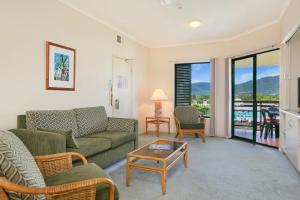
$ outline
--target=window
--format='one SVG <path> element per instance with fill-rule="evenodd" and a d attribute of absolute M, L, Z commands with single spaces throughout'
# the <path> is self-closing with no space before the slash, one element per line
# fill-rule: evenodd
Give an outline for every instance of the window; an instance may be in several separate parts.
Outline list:
<path fill-rule="evenodd" d="M 179 106 L 190 105 L 195 106 L 202 116 L 209 117 L 210 111 L 210 84 L 211 80 L 210 79 L 211 75 L 210 62 L 204 62 L 203 63 L 175 64 L 175 106 Z"/>

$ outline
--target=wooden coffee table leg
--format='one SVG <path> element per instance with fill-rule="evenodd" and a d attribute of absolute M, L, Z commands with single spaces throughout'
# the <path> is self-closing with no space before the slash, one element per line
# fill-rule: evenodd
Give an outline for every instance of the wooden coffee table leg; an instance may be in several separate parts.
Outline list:
<path fill-rule="evenodd" d="M 165 194 L 166 194 L 166 182 L 167 174 L 166 163 L 164 160 L 163 165 L 163 169 L 161 173 L 161 179 L 162 193 Z"/>
<path fill-rule="evenodd" d="M 131 176 L 131 170 L 129 164 L 130 160 L 127 156 L 126 172 L 126 186 L 129 187 L 130 186 Z"/>

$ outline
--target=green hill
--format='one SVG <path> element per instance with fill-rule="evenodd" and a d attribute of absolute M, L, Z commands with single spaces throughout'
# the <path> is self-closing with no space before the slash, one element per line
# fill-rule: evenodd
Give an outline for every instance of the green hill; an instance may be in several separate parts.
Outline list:
<path fill-rule="evenodd" d="M 195 83 L 192 83 L 192 94 L 195 95 L 209 95 L 210 93 L 210 83 L 208 82 L 199 82 Z"/>
<path fill-rule="evenodd" d="M 279 95 L 279 76 L 271 76 L 269 77 L 265 77 L 257 80 L 257 90 L 259 94 L 268 96 L 271 95 Z M 195 83 L 192 83 L 192 94 L 195 95 L 209 95 L 210 93 L 210 83 L 208 82 L 199 82 Z M 238 95 L 251 95 L 253 91 L 253 81 L 247 81 L 249 82 L 239 83 L 241 84 L 236 84 L 235 89 L 235 93 Z"/>
<path fill-rule="evenodd" d="M 268 77 L 265 77 L 257 80 L 257 84 L 256 82 L 257 88 L 257 92 L 262 95 L 279 95 L 279 76 L 272 76 Z M 235 93 L 238 95 L 248 95 L 253 93 L 253 81 L 248 81 L 248 82 L 237 84 L 235 86 Z"/>

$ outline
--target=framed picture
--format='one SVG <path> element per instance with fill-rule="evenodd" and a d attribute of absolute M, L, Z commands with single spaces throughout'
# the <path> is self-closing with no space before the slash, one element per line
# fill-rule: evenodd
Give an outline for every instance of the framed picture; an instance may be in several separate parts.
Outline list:
<path fill-rule="evenodd" d="M 46 42 L 46 90 L 66 90 L 75 91 L 75 73 L 76 55 L 76 51 L 75 49 L 60 45 L 50 42 Z"/>

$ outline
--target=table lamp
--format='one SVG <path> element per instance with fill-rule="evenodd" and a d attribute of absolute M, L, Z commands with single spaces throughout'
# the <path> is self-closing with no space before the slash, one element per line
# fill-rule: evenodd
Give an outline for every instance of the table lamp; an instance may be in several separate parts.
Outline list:
<path fill-rule="evenodd" d="M 155 89 L 155 90 L 152 95 L 151 100 L 154 101 L 155 105 L 155 117 L 161 117 L 162 111 L 162 102 L 160 102 L 164 100 L 168 100 L 168 99 L 166 95 L 162 89 Z"/>

